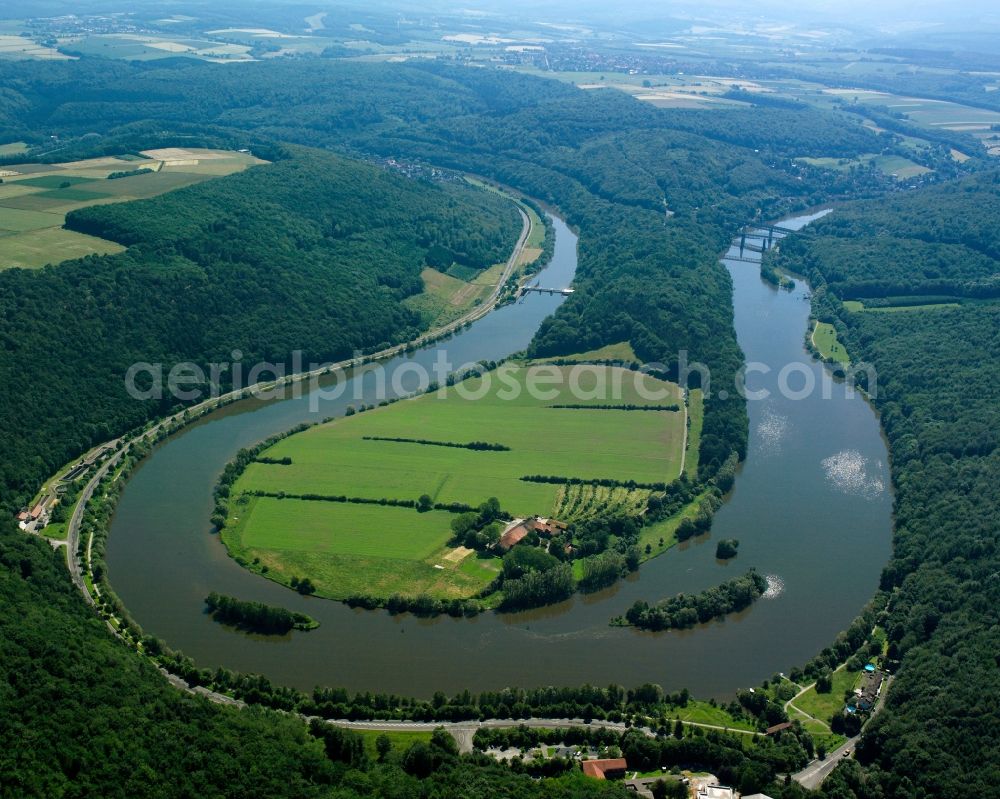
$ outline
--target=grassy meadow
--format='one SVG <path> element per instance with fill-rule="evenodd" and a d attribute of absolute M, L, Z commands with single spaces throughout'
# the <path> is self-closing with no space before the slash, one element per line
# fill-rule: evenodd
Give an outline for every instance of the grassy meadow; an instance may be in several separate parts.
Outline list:
<path fill-rule="evenodd" d="M 213 150 L 171 148 L 167 150 L 152 150 L 136 156 L 106 157 L 56 164 L 16 164 L 0 167 L 0 269 L 14 267 L 34 268 L 92 254 L 112 254 L 125 249 L 116 243 L 64 229 L 65 215 L 72 210 L 97 204 L 143 199 L 244 169 L 261 161 L 248 154 Z M 148 173 L 109 180 L 110 173 L 150 168 Z"/>
<path fill-rule="evenodd" d="M 812 342 L 821 357 L 835 361 L 845 365 L 849 365 L 850 359 L 846 350 L 839 341 L 835 327 L 828 323 L 816 322 L 812 334 Z"/>
<path fill-rule="evenodd" d="M 832 690 L 828 693 L 818 693 L 813 685 L 793 702 L 793 706 L 808 715 L 825 723 L 836 713 L 841 712 L 844 706 L 844 698 L 845 692 L 854 690 L 860 682 L 860 673 L 843 668 L 832 673 Z"/>
<path fill-rule="evenodd" d="M 281 440 L 264 454 L 269 459 L 291 458 L 290 465 L 253 462 L 234 485 L 230 516 L 222 535 L 231 552 L 256 569 L 266 566 L 270 577 L 284 581 L 293 576 L 308 576 L 323 596 L 341 598 L 352 593 L 427 593 L 440 597 L 468 596 L 488 583 L 496 573 L 497 560 L 447 548 L 452 513 L 376 505 L 242 496 L 254 492 L 416 500 L 426 493 L 436 502 L 476 505 L 495 495 L 503 509 L 516 516 L 555 516 L 571 522 L 614 508 L 642 510 L 648 490 L 522 482 L 521 476 L 537 474 L 646 483 L 671 481 L 679 475 L 684 434 L 684 411 L 636 411 L 550 407 L 559 404 L 667 405 L 681 402 L 678 387 L 636 372 L 613 367 L 586 366 L 578 385 L 592 395 L 600 380 L 614 393 L 599 399 L 574 398 L 569 386 L 570 367 L 505 365 L 481 378 L 470 378 L 441 397 L 433 393 L 342 418 Z M 371 436 L 462 443 L 479 441 L 507 445 L 507 452 L 366 439 Z M 642 388 L 662 391 L 665 397 L 648 401 L 639 394 Z M 529 378 L 550 394 L 527 390 Z"/>

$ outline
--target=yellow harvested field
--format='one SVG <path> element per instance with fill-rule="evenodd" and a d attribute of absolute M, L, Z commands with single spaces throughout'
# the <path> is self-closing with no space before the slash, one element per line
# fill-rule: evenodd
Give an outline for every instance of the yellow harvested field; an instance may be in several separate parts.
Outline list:
<path fill-rule="evenodd" d="M 450 563 L 456 563 L 463 560 L 475 551 L 462 545 L 452 550 L 445 555 L 444 554 L 443 560 Z"/>
<path fill-rule="evenodd" d="M 172 147 L 140 151 L 140 154 L 152 159 L 165 161 L 176 160 L 201 159 L 223 159 L 235 157 L 236 153 L 198 148 L 184 148 Z"/>
<path fill-rule="evenodd" d="M 148 161 L 108 156 L 55 164 L 24 163 L 12 165 L 0 185 L 0 269 L 15 267 L 34 268 L 88 255 L 117 253 L 125 249 L 118 244 L 64 229 L 65 214 L 83 207 L 145 198 L 235 172 L 264 162 L 246 153 L 202 149 L 165 148 L 146 152 Z M 149 170 L 151 171 L 108 181 L 110 173 Z"/>
<path fill-rule="evenodd" d="M 228 28 L 206 32 L 210 35 L 241 34 L 246 34 L 264 38 L 294 38 L 291 34 L 284 34 L 270 29 L 262 28 Z"/>
<path fill-rule="evenodd" d="M 3 34 L 0 38 L 0 57 L 9 56 L 7 57 L 35 58 L 53 60 L 75 60 L 75 58 L 62 53 L 52 48 L 40 45 L 22 36 Z"/>

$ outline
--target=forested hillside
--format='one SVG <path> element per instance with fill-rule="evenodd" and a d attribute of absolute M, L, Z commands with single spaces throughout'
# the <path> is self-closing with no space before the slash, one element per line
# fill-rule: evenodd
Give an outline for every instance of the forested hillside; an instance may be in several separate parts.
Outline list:
<path fill-rule="evenodd" d="M 830 797 L 947 796 L 964 792 L 990 794 L 1000 782 L 1000 754 L 995 733 L 1000 726 L 1000 674 L 998 670 L 1000 487 L 1000 302 L 970 302 L 959 307 L 848 312 L 840 302 L 849 276 L 863 280 L 869 292 L 919 291 L 927 268 L 936 269 L 935 279 L 955 289 L 997 278 L 982 261 L 996 250 L 997 172 L 879 204 L 848 206 L 782 246 L 782 263 L 806 272 L 817 288 L 814 307 L 820 318 L 834 323 L 853 360 L 873 363 L 879 376 L 875 403 L 890 443 L 896 500 L 894 555 L 883 574 L 882 589 L 892 591 L 888 632 L 891 656 L 902 660 L 885 709 L 865 735 L 857 755 L 866 768 L 863 775 L 854 764 L 842 768 L 824 787 Z M 888 237 L 906 241 L 908 262 L 859 260 L 851 254 Z M 968 252 L 953 261 L 938 257 L 943 246 L 963 247 Z"/>
<path fill-rule="evenodd" d="M 626 796 L 621 785 L 584 780 L 578 774 L 540 782 L 483 757 L 459 758 L 450 735 L 395 749 L 381 763 L 368 756 L 357 734 L 333 729 L 310 731 L 299 718 L 271 711 L 223 708 L 174 690 L 153 667 L 116 641 L 67 579 L 61 553 L 54 553 L 46 543 L 23 535 L 7 519 L 0 523 L 0 773 L 0 796 L 48 799 L 59 797 L 267 797 L 406 797 L 475 796 L 567 799 Z"/>
<path fill-rule="evenodd" d="M 26 500 L 46 476 L 75 455 L 172 406 L 176 400 L 140 402 L 127 396 L 123 376 L 131 363 L 224 362 L 240 351 L 247 365 L 263 360 L 287 365 L 294 350 L 301 350 L 304 364 L 348 357 L 357 349 L 377 347 L 414 337 L 424 325 L 401 301 L 422 290 L 420 274 L 430 255 L 482 269 L 507 258 L 522 227 L 512 202 L 462 183 L 432 183 L 408 179 L 378 168 L 317 151 L 293 147 L 278 162 L 143 201 L 93 207 L 69 214 L 67 227 L 127 244 L 129 249 L 115 256 L 95 256 L 38 271 L 8 270 L 0 274 L 0 499 L 10 507 Z"/>
<path fill-rule="evenodd" d="M 1000 231 L 996 216 L 1000 201 L 1000 174 L 988 172 L 894 199 L 889 205 L 883 201 L 858 203 L 842 209 L 813 225 L 808 239 L 789 241 L 784 249 L 787 255 L 802 258 L 806 269 L 820 268 L 828 285 L 841 299 L 861 299 L 894 296 L 945 295 L 974 298 L 1000 296 Z"/>

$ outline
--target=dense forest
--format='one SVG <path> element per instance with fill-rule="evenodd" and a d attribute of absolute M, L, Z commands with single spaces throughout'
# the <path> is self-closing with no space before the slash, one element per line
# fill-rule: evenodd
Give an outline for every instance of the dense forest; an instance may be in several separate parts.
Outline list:
<path fill-rule="evenodd" d="M 810 226 L 809 237 L 789 239 L 782 248 L 784 257 L 795 259 L 805 275 L 820 270 L 825 284 L 841 299 L 854 300 L 900 296 L 947 296 L 971 298 L 1000 297 L 1000 228 L 996 223 L 996 210 L 1000 200 L 1000 174 L 990 171 L 893 199 L 892 203 L 866 201 L 843 208 Z"/>
<path fill-rule="evenodd" d="M 783 245 L 780 263 L 808 275 L 813 283 L 816 316 L 834 323 L 853 360 L 873 363 L 879 378 L 874 400 L 890 443 L 893 481 L 896 492 L 894 554 L 882 577 L 882 589 L 892 592 L 887 630 L 891 656 L 902 660 L 885 708 L 865 734 L 857 753 L 864 769 L 846 763 L 823 787 L 830 797 L 947 796 L 963 791 L 991 793 L 1000 781 L 1000 756 L 995 733 L 999 726 L 1000 675 L 997 658 L 1000 493 L 1000 302 L 969 302 L 956 307 L 849 312 L 841 303 L 843 287 L 863 283 L 876 297 L 896 291 L 920 292 L 928 267 L 937 270 L 934 279 L 957 293 L 990 279 L 985 262 L 997 253 L 998 173 L 992 172 L 879 204 L 847 206 Z M 907 242 L 908 261 L 878 261 L 853 258 L 855 247 L 876 246 L 886 235 Z M 939 258 L 941 247 L 961 247 L 969 251 L 956 261 Z"/>
<path fill-rule="evenodd" d="M 499 196 L 461 183 L 432 183 L 408 179 L 369 165 L 304 148 L 289 148 L 278 162 L 143 201 L 93 207 L 68 214 L 67 227 L 129 245 L 120 255 L 94 256 L 35 271 L 17 269 L 0 272 L 0 498 L 9 509 L 26 501 L 51 472 L 82 451 L 170 408 L 177 399 L 138 401 L 127 394 L 123 378 L 133 362 L 165 363 L 165 373 L 177 362 L 229 363 L 239 356 L 248 369 L 261 360 L 288 366 L 293 352 L 300 350 L 303 364 L 350 357 L 356 349 L 377 348 L 411 338 L 422 330 L 422 320 L 401 301 L 423 289 L 420 274 L 431 248 L 446 251 L 453 260 L 482 268 L 507 258 L 522 226 L 515 206 Z M 218 375 L 227 385 L 233 372 Z M 207 393 L 209 386 L 184 385 Z"/>

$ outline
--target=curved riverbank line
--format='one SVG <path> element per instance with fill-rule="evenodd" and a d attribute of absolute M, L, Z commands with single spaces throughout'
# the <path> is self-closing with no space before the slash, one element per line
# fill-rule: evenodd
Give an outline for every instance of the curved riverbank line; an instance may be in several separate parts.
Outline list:
<path fill-rule="evenodd" d="M 694 536 L 644 564 L 635 576 L 610 588 L 534 612 L 432 620 L 355 609 L 298 595 L 237 565 L 211 531 L 212 489 L 221 471 L 238 450 L 299 424 L 343 414 L 353 399 L 330 399 L 311 412 L 308 398 L 235 403 L 205 417 L 162 444 L 136 468 L 123 493 L 112 524 L 107 556 L 110 581 L 133 617 L 148 631 L 207 667 L 223 666 L 311 690 L 316 684 L 415 695 L 525 685 L 656 682 L 671 690 L 686 687 L 701 696 L 724 696 L 811 658 L 851 621 L 877 585 L 881 568 L 889 554 L 892 502 L 887 492 L 855 492 L 822 464 L 832 458 L 888 485 L 886 455 L 875 416 L 861 397 L 786 399 L 777 388 L 779 371 L 792 362 L 820 382 L 824 368 L 803 349 L 809 314 L 805 285 L 781 292 L 762 282 L 756 265 L 727 261 L 734 288 L 735 326 L 746 359 L 768 365 L 770 372 L 752 375 L 751 388 L 771 391 L 767 400 L 749 403 L 750 433 L 747 459 L 736 475 L 735 491 L 716 514 L 710 535 Z M 608 627 L 608 618 L 623 614 L 637 599 L 697 593 L 752 566 L 781 580 L 785 590 L 741 613 L 693 630 L 652 633 Z M 499 361 L 527 346 L 537 327 L 564 298 L 533 294 L 514 304 L 500 307 L 446 342 L 447 355 L 453 363 Z M 262 642 L 215 625 L 201 613 L 204 598 L 211 590 L 308 613 L 322 624 L 309 634 Z M 556 244 L 551 264 L 538 276 L 541 285 L 570 285 L 576 265 L 576 236 L 556 217 Z M 442 347 L 433 345 L 391 360 L 383 368 L 409 391 L 417 386 L 402 373 L 433 363 Z M 715 561 L 715 543 L 718 538 L 739 538 L 741 555 L 729 565 Z M 675 544 L 677 522 L 650 531 L 649 546 Z M 374 390 L 374 377 L 360 372 L 352 376 L 368 398 Z M 467 453 L 484 458 L 505 457 L 505 453 Z M 282 472 L 296 467 L 292 466 L 261 466 Z M 407 669 L 398 669 L 404 646 Z"/>

